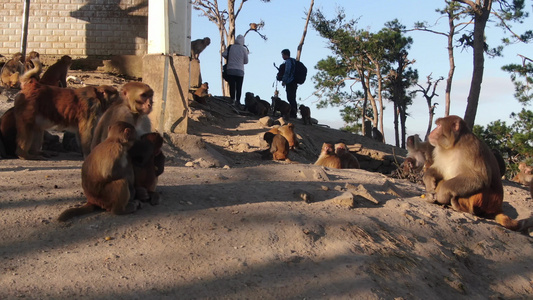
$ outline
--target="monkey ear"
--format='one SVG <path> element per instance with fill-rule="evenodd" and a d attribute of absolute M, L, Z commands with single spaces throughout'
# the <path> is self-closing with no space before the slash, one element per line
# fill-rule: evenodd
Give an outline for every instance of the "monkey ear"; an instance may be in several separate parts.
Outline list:
<path fill-rule="evenodd" d="M 461 131 L 463 127 L 460 119 L 456 119 L 453 124 L 452 130 L 456 133 L 460 132 Z"/>

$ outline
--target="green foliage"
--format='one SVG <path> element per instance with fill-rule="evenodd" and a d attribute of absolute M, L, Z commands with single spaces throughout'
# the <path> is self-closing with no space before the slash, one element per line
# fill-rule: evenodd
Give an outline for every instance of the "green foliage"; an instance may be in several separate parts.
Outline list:
<path fill-rule="evenodd" d="M 533 63 L 523 63 L 522 65 L 516 64 L 511 64 L 503 66 L 501 69 L 510 73 L 511 73 L 511 79 L 515 86 L 515 93 L 514 95 L 517 100 L 524 105 L 528 104 L 533 98 Z"/>
<path fill-rule="evenodd" d="M 508 171 L 509 179 L 516 172 L 518 163 L 522 161 L 527 161 L 533 159 L 533 133 L 531 130 L 533 127 L 533 112 L 529 110 L 523 109 L 520 113 L 510 115 L 514 120 L 513 124 L 509 125 L 500 120 L 492 122 L 485 128 L 478 125 L 474 126 L 473 132 L 484 141 L 485 141 L 490 148 L 498 150 L 506 160 L 508 165 Z"/>

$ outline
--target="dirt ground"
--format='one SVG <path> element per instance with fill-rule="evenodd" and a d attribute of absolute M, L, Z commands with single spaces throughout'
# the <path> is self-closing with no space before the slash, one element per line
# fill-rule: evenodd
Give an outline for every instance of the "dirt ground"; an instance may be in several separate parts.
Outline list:
<path fill-rule="evenodd" d="M 146 204 L 134 214 L 119 217 L 102 211 L 62 223 L 55 221 L 62 210 L 85 202 L 81 186 L 82 155 L 72 152 L 60 152 L 49 161 L 0 160 L 0 272 L 0 299 L 28 298 L 33 299 L 527 299 L 533 296 L 533 237 L 507 230 L 492 221 L 453 211 L 449 208 L 427 203 L 420 197 L 425 191 L 421 184 L 390 177 L 384 170 L 391 167 L 391 157 L 405 155 L 404 151 L 359 136 L 317 125 L 306 126 L 299 120 L 293 120 L 301 146 L 289 155 L 292 163 L 263 160 L 258 152 L 267 148 L 261 137 L 270 127 L 263 125 L 257 117 L 236 114 L 223 99 L 213 98 L 204 106 L 190 107 L 189 136 L 167 134 L 165 171 L 159 178 L 160 205 Z M 362 162 L 363 170 L 334 170 L 313 165 L 322 142 L 343 140 Z M 533 203 L 527 188 L 506 180 L 504 209 L 512 218 L 527 218 L 533 211 Z M 105 83 L 120 87 L 123 79 L 104 74 L 72 71 L 87 84 Z M 3 91 L 0 101 L 1 114 L 12 105 L 12 92 Z"/>

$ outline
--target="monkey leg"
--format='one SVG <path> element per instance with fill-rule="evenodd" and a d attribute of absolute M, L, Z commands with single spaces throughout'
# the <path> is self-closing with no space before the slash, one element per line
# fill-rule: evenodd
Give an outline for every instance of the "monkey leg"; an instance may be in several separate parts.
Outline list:
<path fill-rule="evenodd" d="M 139 200 L 133 199 L 135 193 L 130 187 L 130 185 L 127 179 L 120 179 L 111 182 L 107 184 L 102 194 L 105 195 L 104 200 L 106 204 L 106 208 L 114 214 L 119 215 L 132 213 L 136 211 L 139 206 Z"/>

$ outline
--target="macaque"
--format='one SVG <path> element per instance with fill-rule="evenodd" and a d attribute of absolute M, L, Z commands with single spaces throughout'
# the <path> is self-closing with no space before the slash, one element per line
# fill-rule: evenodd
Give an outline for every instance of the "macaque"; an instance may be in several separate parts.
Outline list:
<path fill-rule="evenodd" d="M 428 140 L 434 147 L 434 162 L 424 174 L 423 179 L 426 189 L 428 201 L 435 202 L 445 205 L 450 204 L 454 210 L 470 213 L 481 217 L 494 218 L 497 223 L 511 230 L 522 231 L 533 226 L 533 218 L 517 221 L 504 214 L 502 206 L 503 198 L 503 188 L 499 169 L 496 159 L 488 146 L 471 132 L 464 120 L 457 116 L 449 116 L 435 120 L 437 126 L 429 135 Z"/>
<path fill-rule="evenodd" d="M 323 143 L 322 149 L 320 154 L 317 160 L 314 164 L 326 167 L 333 168 L 341 169 L 342 168 L 342 164 L 340 158 L 335 154 L 335 150 L 333 145 L 330 143 Z"/>
<path fill-rule="evenodd" d="M 34 59 L 35 68 L 25 73 L 21 81 L 22 89 L 15 99 L 14 112 L 16 123 L 17 147 L 16 152 L 17 156 L 23 159 L 45 159 L 41 150 L 43 142 L 43 135 L 45 130 L 55 126 L 69 130 L 75 130 L 80 139 L 84 156 L 89 154 L 93 131 L 100 116 L 108 106 L 119 98 L 117 90 L 111 86 L 85 87 L 77 89 L 61 88 L 42 84 L 32 77 L 32 73 L 41 67 L 38 59 Z"/>
<path fill-rule="evenodd" d="M 533 167 L 529 166 L 524 162 L 520 162 L 518 167 L 519 171 L 513 179 L 513 181 L 519 183 L 523 185 L 529 185 L 533 180 Z"/>
<path fill-rule="evenodd" d="M 269 145 L 269 150 L 272 155 L 273 160 L 284 160 L 288 159 L 289 148 L 289 144 L 285 137 L 280 134 L 275 134 L 271 132 L 266 132 L 264 135 L 264 139 Z"/>
<path fill-rule="evenodd" d="M 407 137 L 406 146 L 408 152 L 407 157 L 405 162 L 404 160 L 404 167 L 403 169 L 404 173 L 409 173 L 410 169 L 415 172 L 419 172 L 427 169 L 433 162 L 433 151 L 434 147 L 428 142 L 422 142 L 418 134 Z"/>
<path fill-rule="evenodd" d="M 196 90 L 193 94 L 193 99 L 198 102 L 202 104 L 207 104 L 206 98 L 210 96 L 209 95 L 208 91 L 209 87 L 208 82 L 203 82 Z"/>
<path fill-rule="evenodd" d="M 68 72 L 72 63 L 72 58 L 67 55 L 63 55 L 57 62 L 52 65 L 45 71 L 40 80 L 40 83 L 47 85 L 66 88 L 67 86 L 67 82 L 66 80 Z"/>
<path fill-rule="evenodd" d="M 301 114 L 304 125 L 308 125 L 307 124 L 311 125 L 311 112 L 309 107 L 302 104 L 299 106 L 300 114 Z"/>
<path fill-rule="evenodd" d="M 18 52 L 13 55 L 13 57 L 5 63 L 1 70 L 0 79 L 4 87 L 9 88 L 19 88 L 21 83 L 19 82 L 20 78 L 24 72 L 24 65 L 22 61 L 23 57 L 22 58 L 22 53 Z"/>
<path fill-rule="evenodd" d="M 198 39 L 191 42 L 191 57 L 194 59 L 198 59 L 200 54 L 210 43 L 210 38 L 208 37 L 206 37 L 202 39 Z"/>
<path fill-rule="evenodd" d="M 248 91 L 245 95 L 245 100 L 244 98 L 245 105 L 244 109 L 247 110 L 253 114 L 259 116 L 266 116 L 268 112 L 267 107 L 265 107 L 258 96 L 254 96 L 254 94 Z"/>
<path fill-rule="evenodd" d="M 382 143 L 384 142 L 384 138 L 382 133 L 381 133 L 377 127 L 373 127 L 372 130 L 372 137 L 373 139 Z"/>
<path fill-rule="evenodd" d="M 31 51 L 26 57 L 24 64 L 24 72 L 26 72 L 34 68 L 35 68 L 35 66 L 32 60 L 36 58 L 39 59 L 40 56 L 38 52 L 34 51 Z M 35 79 L 39 79 L 38 77 Z"/>
<path fill-rule="evenodd" d="M 300 145 L 297 139 L 296 135 L 294 131 L 294 124 L 292 123 L 288 123 L 279 127 L 275 127 L 268 131 L 276 134 L 280 134 L 285 137 L 289 144 L 289 149 L 293 150 Z"/>
<path fill-rule="evenodd" d="M 80 207 L 67 209 L 60 214 L 58 221 L 64 222 L 74 217 L 92 212 L 98 208 L 104 209 L 114 214 L 118 215 L 131 213 L 137 210 L 138 206 L 138 201 L 134 199 L 135 192 L 134 187 L 134 173 L 131 160 L 127 152 L 132 146 L 136 139 L 136 134 L 135 129 L 130 123 L 118 121 L 110 126 L 108 136 L 106 140 L 95 147 L 82 164 L 82 187 L 88 203 Z"/>
<path fill-rule="evenodd" d="M 112 124 L 118 121 L 124 121 L 133 124 L 139 137 L 151 131 L 151 122 L 148 115 L 152 110 L 153 98 L 154 92 L 148 85 L 140 82 L 128 82 L 122 86 L 120 92 L 121 100 L 113 104 L 101 117 L 94 131 L 93 139 L 91 145 L 91 149 L 107 138 L 107 128 Z"/>
<path fill-rule="evenodd" d="M 338 143 L 334 145 L 335 147 L 335 153 L 339 158 L 341 162 L 341 168 L 344 169 L 359 169 L 360 167 L 359 161 L 357 159 L 353 154 L 351 154 L 347 147 L 344 143 Z"/>
<path fill-rule="evenodd" d="M 159 202 L 159 194 L 155 191 L 157 184 L 159 175 L 163 173 L 165 157 L 162 152 L 163 140 L 162 136 L 156 132 L 144 134 L 128 151 L 132 161 L 134 173 L 135 198 L 144 202 L 149 202 L 153 205 L 157 205 Z"/>
<path fill-rule="evenodd" d="M 265 113 L 264 116 L 268 115 L 271 109 L 271 106 L 269 102 L 260 98 L 259 96 L 255 96 L 255 97 L 257 101 L 258 102 L 263 105 L 265 109 Z"/>
<path fill-rule="evenodd" d="M 272 96 L 274 97 L 271 97 L 272 103 L 272 116 L 274 116 L 277 111 L 279 111 L 281 115 L 285 120 L 289 120 L 290 118 L 291 107 L 289 103 L 283 100 L 276 96 Z"/>

